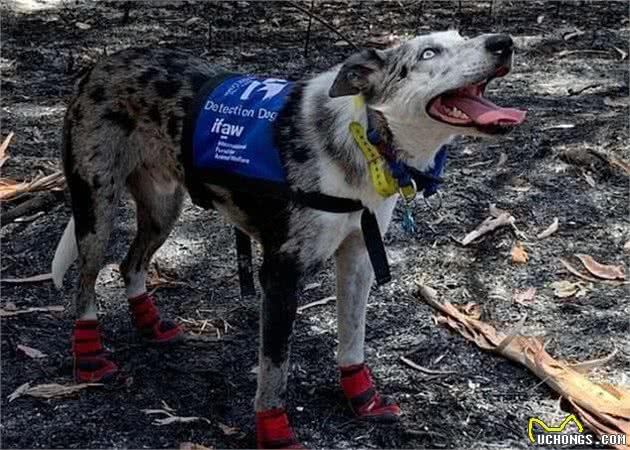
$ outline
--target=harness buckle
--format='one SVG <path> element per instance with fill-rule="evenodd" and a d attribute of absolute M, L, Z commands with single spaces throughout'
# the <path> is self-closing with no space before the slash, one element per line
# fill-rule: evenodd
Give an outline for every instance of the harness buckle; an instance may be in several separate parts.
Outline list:
<path fill-rule="evenodd" d="M 417 194 L 417 185 L 414 179 L 410 178 L 411 184 L 404 186 L 399 186 L 398 191 L 403 199 L 407 204 L 414 200 Z"/>

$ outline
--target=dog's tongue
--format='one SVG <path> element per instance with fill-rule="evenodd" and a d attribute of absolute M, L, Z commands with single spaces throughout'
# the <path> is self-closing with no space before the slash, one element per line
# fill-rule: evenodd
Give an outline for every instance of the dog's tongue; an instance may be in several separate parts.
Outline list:
<path fill-rule="evenodd" d="M 472 121 L 479 125 L 488 125 L 502 123 L 521 124 L 524 120 L 526 115 L 526 111 L 513 108 L 507 108 L 501 107 L 480 96 L 453 96 L 442 100 L 444 105 L 452 108 L 456 107 L 468 115 Z"/>

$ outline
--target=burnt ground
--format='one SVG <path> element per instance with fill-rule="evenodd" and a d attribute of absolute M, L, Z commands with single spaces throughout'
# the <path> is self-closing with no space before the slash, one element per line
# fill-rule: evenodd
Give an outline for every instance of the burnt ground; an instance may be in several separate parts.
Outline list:
<path fill-rule="evenodd" d="M 288 406 L 298 435 L 309 447 L 466 448 L 527 448 L 527 419 L 534 414 L 555 423 L 564 416 L 555 395 L 527 370 L 485 352 L 432 322 L 430 309 L 417 300 L 415 281 L 420 279 L 437 289 L 442 298 L 455 303 L 478 302 L 486 320 L 505 330 L 527 313 L 524 333 L 545 336 L 551 354 L 574 361 L 602 357 L 616 347 L 618 355 L 595 373 L 599 379 L 630 385 L 630 301 L 624 288 L 586 282 L 584 296 L 558 299 L 549 284 L 557 280 L 578 280 L 563 269 L 558 258 L 585 252 L 606 263 L 623 263 L 623 243 L 630 238 L 627 177 L 588 153 L 591 149 L 628 160 L 628 63 L 614 47 L 627 51 L 630 32 L 627 2 L 587 2 L 497 1 L 490 12 L 490 2 L 415 2 L 317 3 L 317 13 L 360 44 L 383 33 L 412 34 L 455 27 L 467 34 L 502 30 L 515 36 L 519 47 L 515 68 L 509 77 L 494 82 L 489 91 L 500 103 L 529 109 L 528 121 L 509 136 L 491 141 L 461 140 L 453 150 L 446 170 L 442 209 L 436 213 L 417 201 L 418 234 L 410 237 L 400 230 L 400 210 L 386 238 L 395 281 L 373 291 L 368 312 L 367 355 L 383 390 L 396 395 L 405 413 L 400 425 L 385 427 L 353 421 L 341 396 L 334 366 L 335 310 L 333 303 L 308 309 L 297 319 Z M 157 290 L 163 311 L 179 319 L 194 332 L 207 320 L 203 334 L 174 348 L 145 348 L 130 328 L 121 280 L 114 265 L 122 259 L 133 229 L 133 210 L 125 201 L 113 236 L 108 265 L 96 286 L 107 343 L 122 370 L 115 382 L 66 398 L 47 401 L 22 397 L 8 404 L 7 395 L 24 383 L 71 383 L 70 339 L 72 287 L 58 292 L 50 282 L 2 286 L 2 304 L 14 303 L 18 308 L 64 304 L 69 312 L 56 315 L 36 313 L 2 319 L 1 448 L 174 448 L 187 441 L 211 447 L 254 447 L 252 400 L 255 392 L 254 366 L 257 348 L 257 301 L 240 301 L 231 229 L 219 216 L 188 205 L 173 235 L 155 258 L 161 270 L 184 284 Z M 132 45 L 173 46 L 199 54 L 237 70 L 301 77 L 333 65 L 351 53 L 351 48 L 320 24 L 313 22 L 308 56 L 303 55 L 308 18 L 286 4 L 249 2 L 153 4 L 133 3 L 126 18 L 125 3 L 48 3 L 47 9 L 29 10 L 29 2 L 2 2 L 2 136 L 16 132 L 2 176 L 26 179 L 58 162 L 62 119 L 75 76 L 101 56 Z M 62 197 L 34 221 L 2 224 L 2 278 L 47 273 L 54 249 L 69 216 L 69 207 Z M 511 265 L 509 252 L 517 237 L 509 228 L 500 229 L 466 248 L 455 242 L 486 218 L 490 202 L 513 213 L 530 257 L 527 265 Z M 157 427 L 141 409 L 160 408 L 163 400 L 181 416 L 201 416 L 211 421 Z M 312 280 L 301 301 L 305 304 L 335 294 L 331 263 Z M 534 303 L 523 306 L 512 301 L 513 289 L 538 288 Z M 456 372 L 449 375 L 426 375 L 400 363 L 402 355 L 430 369 Z M 42 350 L 48 357 L 33 361 L 17 350 L 19 343 Z M 557 217 L 560 230 L 543 242 L 533 238 Z M 226 436 L 218 424 L 240 428 L 242 432 Z M 75 285 L 76 267 L 67 275 L 67 285 Z M 563 39 L 577 29 L 584 33 Z M 17 202 L 2 206 L 9 211 Z"/>

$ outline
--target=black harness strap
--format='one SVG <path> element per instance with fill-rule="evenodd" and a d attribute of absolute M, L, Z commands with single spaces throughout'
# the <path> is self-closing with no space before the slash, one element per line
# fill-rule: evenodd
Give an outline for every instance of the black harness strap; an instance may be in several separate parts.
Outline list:
<path fill-rule="evenodd" d="M 252 255 L 251 238 L 239 229 L 234 226 L 236 243 L 237 257 L 238 273 L 240 285 L 241 297 L 253 296 L 256 292 L 253 277 L 253 266 Z"/>
<path fill-rule="evenodd" d="M 319 193 L 309 193 L 307 198 L 298 195 L 299 202 L 311 208 L 334 213 L 345 213 L 363 210 L 361 217 L 361 228 L 371 264 L 376 278 L 377 285 L 388 283 L 391 279 L 389 266 L 380 231 L 375 215 L 369 210 L 356 201 L 342 198 L 334 197 Z M 242 298 L 255 294 L 255 290 L 253 278 L 253 267 L 250 237 L 235 227 L 238 268 L 239 281 Z M 297 194 L 300 191 L 291 191 Z"/>
<path fill-rule="evenodd" d="M 358 200 L 332 196 L 318 192 L 308 192 L 297 189 L 292 189 L 287 185 L 271 181 L 257 180 L 213 170 L 195 168 L 193 164 L 193 149 L 192 140 L 198 114 L 211 90 L 227 79 L 235 75 L 231 73 L 221 73 L 207 81 L 196 95 L 184 119 L 182 135 L 182 147 L 181 160 L 184 166 L 187 187 L 193 203 L 207 209 L 214 207 L 203 184 L 212 184 L 226 187 L 233 190 L 255 192 L 259 195 L 287 198 L 306 207 L 332 213 L 349 213 L 363 210 L 361 218 L 361 226 L 370 260 L 376 276 L 376 280 L 379 285 L 386 283 L 391 279 L 388 263 L 376 217 Z M 251 238 L 240 230 L 235 228 L 239 280 L 241 293 L 243 297 L 255 294 L 252 257 Z"/>
<path fill-rule="evenodd" d="M 391 277 L 386 253 L 384 247 L 380 230 L 375 215 L 367 209 L 364 209 L 361 218 L 361 224 L 364 240 L 375 275 L 377 284 L 381 285 L 391 281 Z"/>

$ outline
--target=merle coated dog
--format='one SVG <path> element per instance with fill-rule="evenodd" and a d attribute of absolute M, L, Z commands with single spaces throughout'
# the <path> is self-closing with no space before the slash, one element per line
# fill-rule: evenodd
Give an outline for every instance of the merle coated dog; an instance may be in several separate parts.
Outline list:
<path fill-rule="evenodd" d="M 55 282 L 60 286 L 65 272 L 78 255 L 80 275 L 73 340 L 76 377 L 82 380 L 98 381 L 118 371 L 101 344 L 94 287 L 116 216 L 116 206 L 125 188 L 130 192 L 137 206 L 137 234 L 121 266 L 133 322 L 145 338 L 152 342 L 168 342 L 183 333 L 176 323 L 160 317 L 154 297 L 146 292 L 146 274 L 151 257 L 166 240 L 179 215 L 188 187 L 181 143 L 187 138 L 184 123 L 194 98 L 206 81 L 226 70 L 187 53 L 164 49 L 127 49 L 103 59 L 81 78 L 66 114 L 63 135 L 63 164 L 71 196 L 73 216 L 61 239 L 52 265 Z M 375 214 L 381 231 L 387 230 L 398 195 L 384 196 L 375 191 L 365 158 L 347 125 L 353 121 L 367 127 L 371 117 L 397 159 L 419 170 L 429 169 L 439 148 L 457 135 L 483 136 L 501 134 L 523 121 L 525 112 L 497 106 L 483 96 L 488 82 L 509 72 L 513 56 L 513 42 L 509 35 L 489 34 L 467 39 L 451 31 L 419 36 L 387 50 L 362 50 L 326 72 L 295 83 L 273 126 L 276 145 L 289 187 L 358 201 Z M 255 404 L 258 445 L 262 447 L 299 447 L 284 410 L 290 341 L 302 279 L 331 257 L 335 258 L 337 274 L 338 347 L 337 357 L 342 387 L 354 413 L 363 418 L 394 420 L 401 412 L 393 399 L 378 394 L 364 360 L 365 314 L 369 291 L 374 279 L 360 224 L 361 212 L 331 213 L 306 206 L 287 197 L 272 197 L 256 190 L 244 192 L 205 180 L 207 201 L 243 232 L 262 244 L 263 262 L 259 272 L 262 296 L 259 366 Z"/>

